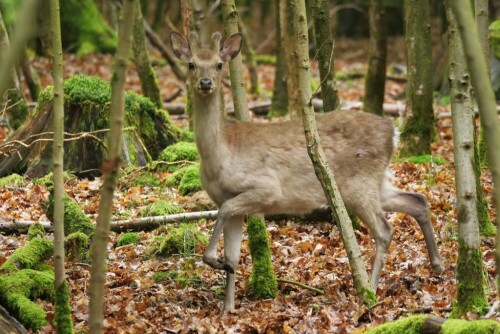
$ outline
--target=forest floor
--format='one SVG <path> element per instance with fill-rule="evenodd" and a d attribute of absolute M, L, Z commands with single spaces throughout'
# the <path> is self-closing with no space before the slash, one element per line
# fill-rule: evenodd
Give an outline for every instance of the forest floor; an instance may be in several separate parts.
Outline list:
<path fill-rule="evenodd" d="M 253 300 L 251 294 L 249 280 L 252 266 L 246 236 L 243 241 L 241 261 L 237 271 L 237 311 L 233 314 L 224 314 L 222 310 L 224 279 L 223 273 L 210 268 L 201 262 L 202 249 L 188 256 L 175 256 L 165 259 L 143 259 L 147 247 L 155 236 L 166 231 L 163 227 L 151 232 L 140 232 L 140 243 L 114 247 L 119 234 L 112 233 L 110 237 L 105 301 L 106 305 L 105 322 L 107 333 L 361 333 L 375 325 L 417 313 L 426 313 L 445 317 L 449 314 L 456 291 L 455 269 L 457 252 L 456 207 L 451 128 L 451 119 L 444 118 L 437 121 L 437 137 L 432 149 L 435 162 L 442 158 L 443 163 L 429 163 L 393 162 L 391 167 L 395 174 L 394 183 L 400 188 L 423 193 L 430 202 L 433 224 L 446 270 L 439 278 L 432 274 L 422 233 L 415 221 L 404 214 L 387 214 L 395 232 L 377 292 L 377 304 L 369 309 L 360 304 L 354 292 L 348 262 L 337 228 L 331 223 L 304 223 L 289 221 L 271 221 L 267 223 L 273 257 L 273 265 L 278 278 L 297 281 L 324 290 L 324 296 L 288 283 L 279 283 L 279 295 L 273 300 Z M 140 209 L 153 202 L 165 200 L 179 205 L 188 199 L 178 195 L 177 190 L 165 187 L 133 187 L 124 177 L 119 183 L 113 208 L 114 219 L 137 217 Z M 47 220 L 39 204 L 48 194 L 45 188 L 30 183 L 22 188 L 0 188 L 0 217 L 5 220 Z M 90 268 L 88 264 L 67 262 L 67 272 L 75 329 L 86 329 Z M 78 202 L 87 215 L 96 218 L 101 180 L 72 179 L 65 184 L 66 192 Z M 110 56 L 94 55 L 78 58 L 68 55 L 65 59 L 65 78 L 77 73 L 97 75 L 107 80 L 111 77 Z M 489 288 L 487 292 L 490 304 L 495 300 L 494 277 L 494 238 L 483 238 L 481 247 Z M 361 101 L 363 93 L 363 77 L 338 81 L 341 101 Z M 16 249 L 27 242 L 26 235 L 0 235 L 0 265 Z M 181 86 L 166 66 L 157 70 L 163 96 L 170 96 Z M 373 258 L 374 244 L 364 225 L 355 233 L 369 269 Z M 270 65 L 259 65 L 259 77 L 264 91 L 261 96 L 253 96 L 252 100 L 268 98 L 272 92 L 273 70 Z M 337 71 L 344 73 L 364 73 L 366 65 L 347 57 L 340 57 L 336 62 Z M 406 89 L 401 82 L 387 81 L 386 103 L 396 103 Z M 161 270 L 184 273 L 188 279 L 181 281 L 173 279 L 155 282 L 151 275 Z M 40 73 L 44 86 L 51 83 L 48 60 L 36 59 L 34 65 Z M 481 182 L 491 209 L 492 183 L 488 170 L 484 169 Z M 126 80 L 128 89 L 140 91 L 140 83 L 132 67 Z M 209 237 L 214 224 L 213 220 L 199 223 L 198 229 Z M 46 301 L 40 301 L 52 321 L 54 306 Z M 449 111 L 448 107 L 435 103 L 436 114 Z M 48 325 L 40 333 L 53 333 L 54 329 Z M 157 173 L 158 178 L 165 180 L 169 173 Z M 495 219 L 495 212 L 490 210 L 491 219 Z"/>

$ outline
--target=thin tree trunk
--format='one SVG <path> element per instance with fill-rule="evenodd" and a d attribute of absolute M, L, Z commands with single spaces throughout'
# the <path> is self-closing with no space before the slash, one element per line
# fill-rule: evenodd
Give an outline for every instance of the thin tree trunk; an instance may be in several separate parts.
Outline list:
<path fill-rule="evenodd" d="M 158 108 L 162 109 L 163 105 L 157 79 L 155 73 L 151 64 L 145 38 L 144 18 L 141 12 L 141 6 L 138 4 L 136 9 L 134 22 L 133 35 L 133 42 L 132 46 L 134 62 L 141 82 L 141 88 L 144 96 L 148 97 Z"/>
<path fill-rule="evenodd" d="M 104 176 L 98 213 L 96 230 L 92 248 L 92 268 L 89 292 L 90 296 L 89 311 L 89 326 L 91 334 L 103 333 L 103 301 L 106 267 L 107 247 L 113 197 L 118 175 L 120 161 L 124 102 L 124 85 L 133 25 L 128 23 L 133 22 L 135 6 L 138 0 L 124 0 L 119 25 L 119 38 L 117 52 L 115 56 L 111 93 L 110 130 L 108 141 L 108 158 L 103 164 L 101 170 Z"/>
<path fill-rule="evenodd" d="M 253 267 L 251 280 L 252 292 L 255 298 L 263 299 L 275 297 L 278 289 L 276 278 L 272 265 L 271 254 L 265 221 L 263 215 L 259 215 L 249 216 L 247 220 L 248 224 L 247 228 L 250 251 L 252 258 Z M 243 73 L 243 66 L 240 54 L 229 63 L 230 68 L 231 86 L 236 118 L 243 121 L 250 121 L 250 115 L 248 109 L 248 104 L 244 88 Z M 234 0 L 222 0 L 221 2 L 223 15 L 224 29 L 227 36 L 238 33 L 238 14 Z"/>
<path fill-rule="evenodd" d="M 276 0 L 276 6 L 275 4 L 276 14 L 276 57 L 275 72 L 273 94 L 271 108 L 270 107 L 269 117 L 285 115 L 288 111 L 288 94 L 286 76 L 287 66 L 285 60 L 285 54 L 283 46 L 282 35 L 280 21 L 280 0 Z"/>
<path fill-rule="evenodd" d="M 408 70 L 407 81 L 407 99 L 406 112 L 401 133 L 401 147 L 400 154 L 404 156 L 421 155 L 430 153 L 430 146 L 433 139 L 434 133 L 433 96 L 432 95 L 432 56 L 430 17 L 428 0 L 405 0 L 406 37 Z"/>
<path fill-rule="evenodd" d="M 383 115 L 383 105 L 385 88 L 387 53 L 387 26 L 384 2 L 381 0 L 369 0 L 370 46 L 367 74 L 365 80 L 364 111 L 380 115 Z"/>
<path fill-rule="evenodd" d="M 308 54 L 308 42 L 307 27 L 305 5 L 305 0 L 296 0 L 291 7 L 293 15 L 292 20 L 297 23 L 297 36 L 300 36 L 294 45 L 294 49 L 297 56 L 294 65 L 298 70 L 298 87 L 297 94 L 300 99 L 300 106 L 307 145 L 307 149 L 317 175 L 329 204 L 332 209 L 332 213 L 338 224 L 352 271 L 354 281 L 354 285 L 361 300 L 368 305 L 375 303 L 375 294 L 371 289 L 369 284 L 368 275 L 364 266 L 364 260 L 357 244 L 352 225 L 335 181 L 333 173 L 328 164 L 322 148 L 316 124 L 314 111 L 311 102 L 310 71 L 310 62 Z"/>
<path fill-rule="evenodd" d="M 481 46 L 477 28 L 474 22 L 474 18 L 471 11 L 469 0 L 453 0 L 450 4 L 455 15 L 463 44 L 471 77 L 471 81 L 478 101 L 481 123 L 485 132 L 485 136 L 493 179 L 494 187 L 494 202 L 497 212 L 500 207 L 500 144 L 500 128 L 497 115 L 495 98 L 488 75 L 488 71 L 485 59 L 481 54 Z M 497 214 L 496 255 L 497 281 L 497 290 L 500 286 L 500 215 Z"/>
<path fill-rule="evenodd" d="M 292 8 L 287 0 L 278 0 L 280 4 L 280 21 L 282 44 L 285 54 L 285 60 L 287 68 L 286 75 L 286 80 L 288 95 L 288 110 L 291 118 L 297 118 L 301 117 L 300 102 L 298 95 L 293 93 L 297 91 L 298 84 L 297 81 L 297 76 L 298 68 L 293 64 L 296 64 L 296 54 L 294 53 L 295 37 L 297 36 L 296 27 L 292 17 L 293 17 Z"/>
<path fill-rule="evenodd" d="M 250 40 L 249 32 L 242 20 L 238 20 L 238 25 L 245 39 L 244 47 L 243 51 L 245 55 L 245 61 L 247 65 L 249 75 L 250 83 L 250 94 L 260 94 L 260 88 L 258 78 L 258 72 L 257 63 L 255 60 L 255 51 Z"/>
<path fill-rule="evenodd" d="M 446 13 L 448 18 L 449 54 L 449 77 L 451 92 L 451 101 L 453 136 L 453 144 L 455 160 L 455 177 L 458 208 L 458 222 L 459 250 L 457 264 L 457 273 L 458 287 L 456 300 L 453 313 L 455 317 L 465 315 L 469 312 L 488 306 L 485 294 L 484 285 L 483 268 L 480 248 L 479 227 L 476 199 L 476 185 L 474 145 L 475 141 L 474 134 L 474 118 L 471 100 L 470 83 L 464 51 L 457 29 L 456 21 L 449 7 L 449 0 L 445 1 L 447 6 Z"/>
<path fill-rule="evenodd" d="M 53 168 L 54 204 L 53 220 L 54 228 L 54 265 L 55 279 L 54 283 L 55 287 L 55 318 L 56 332 L 59 334 L 73 333 L 73 326 L 69 301 L 70 300 L 65 276 L 64 221 L 64 181 L 63 176 L 64 142 L 64 97 L 63 74 L 63 60 L 61 36 L 60 13 L 59 0 L 50 0 L 49 6 L 53 61 L 53 66 L 52 73 L 54 85 L 53 110 L 53 148 L 52 152 Z"/>
<path fill-rule="evenodd" d="M 314 20 L 314 28 L 321 85 L 321 95 L 324 104 L 323 107 L 325 111 L 340 110 L 340 105 L 335 77 L 333 52 L 334 48 L 334 41 L 331 30 L 331 25 L 329 11 L 329 1 L 325 0 L 314 0 L 312 3 L 312 13 Z"/>

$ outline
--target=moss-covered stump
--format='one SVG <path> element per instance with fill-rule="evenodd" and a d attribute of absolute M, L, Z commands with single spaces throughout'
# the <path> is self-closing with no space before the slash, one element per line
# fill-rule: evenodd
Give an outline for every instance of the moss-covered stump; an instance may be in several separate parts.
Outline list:
<path fill-rule="evenodd" d="M 85 262 L 90 262 L 89 241 L 89 237 L 85 234 L 81 232 L 76 232 L 68 235 L 65 240 L 65 248 L 68 260 L 72 261 Z"/>
<path fill-rule="evenodd" d="M 96 77 L 83 76 L 77 75 L 66 81 L 64 86 L 65 98 L 65 131 L 72 134 L 65 137 L 73 139 L 65 143 L 65 168 L 80 173 L 84 171 L 90 175 L 99 175 L 99 169 L 107 156 L 106 141 L 109 125 L 110 97 L 110 85 Z M 125 145 L 122 156 L 125 166 L 144 166 L 149 160 L 157 158 L 161 150 L 178 141 L 184 136 L 184 132 L 174 125 L 166 111 L 159 109 L 148 99 L 129 91 L 125 97 L 125 119 L 123 141 Z M 51 139 L 53 86 L 47 86 L 41 94 L 34 112 L 19 129 L 15 131 L 0 153 L 8 156 L 0 162 L 0 177 L 14 172 L 35 178 L 45 175 L 52 169 L 52 146 L 50 141 L 40 141 L 27 148 L 16 144 L 15 139 L 30 144 L 36 139 Z"/>
<path fill-rule="evenodd" d="M 174 172 L 187 161 L 194 162 L 200 160 L 199 155 L 195 143 L 191 142 L 185 142 L 183 141 L 169 146 L 162 151 L 159 156 L 159 160 L 169 163 L 166 167 L 162 168 L 160 164 L 161 169 Z"/>
<path fill-rule="evenodd" d="M 194 254 L 207 244 L 208 240 L 205 235 L 196 228 L 196 224 L 182 223 L 178 227 L 168 226 L 166 235 L 158 236 L 154 239 L 146 252 L 146 257 L 150 257 L 154 256 L 161 257 L 167 257 L 177 255 L 188 256 Z"/>
<path fill-rule="evenodd" d="M 369 330 L 364 333 L 369 334 L 429 334 L 433 333 L 440 334 L 473 334 L 500 333 L 500 323 L 493 320 L 477 320 L 473 321 L 459 320 L 448 320 L 432 316 L 428 317 L 423 315 L 419 315 L 415 316 L 412 316 L 392 322 L 386 323 L 375 328 Z"/>
<path fill-rule="evenodd" d="M 247 223 L 248 243 L 252 259 L 252 263 L 253 267 L 250 282 L 252 294 L 256 299 L 264 299 L 277 297 L 276 296 L 278 288 L 276 277 L 272 266 L 270 249 L 266 226 L 264 220 L 257 216 L 250 216 Z"/>

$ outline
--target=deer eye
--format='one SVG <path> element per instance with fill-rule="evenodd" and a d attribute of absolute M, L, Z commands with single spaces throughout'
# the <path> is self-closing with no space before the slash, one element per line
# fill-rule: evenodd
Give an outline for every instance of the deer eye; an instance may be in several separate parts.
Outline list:
<path fill-rule="evenodd" d="M 219 62 L 221 63 L 217 63 L 216 68 L 218 71 L 222 70 L 223 66 L 223 63 Z"/>
<path fill-rule="evenodd" d="M 195 68 L 195 66 L 193 62 L 189 62 L 188 65 L 189 70 L 194 70 Z"/>

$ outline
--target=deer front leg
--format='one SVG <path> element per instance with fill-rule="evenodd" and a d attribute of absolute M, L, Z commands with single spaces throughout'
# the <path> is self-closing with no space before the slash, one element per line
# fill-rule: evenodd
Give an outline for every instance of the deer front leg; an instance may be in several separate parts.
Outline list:
<path fill-rule="evenodd" d="M 225 294 L 224 311 L 229 312 L 233 312 L 235 309 L 235 273 L 238 262 L 239 264 L 242 235 L 243 217 L 237 216 L 228 221 L 226 225 L 224 225 L 224 259 L 226 264 L 233 269 L 234 273 L 227 271 L 226 274 L 226 285 Z"/>
<path fill-rule="evenodd" d="M 205 250 L 203 257 L 203 262 L 215 269 L 227 270 L 227 272 L 235 273 L 233 269 L 221 259 L 217 255 L 217 246 L 219 239 L 224 227 L 226 220 L 224 216 L 220 214 L 220 210 L 219 213 L 214 230 L 211 237 L 208 245 Z"/>

